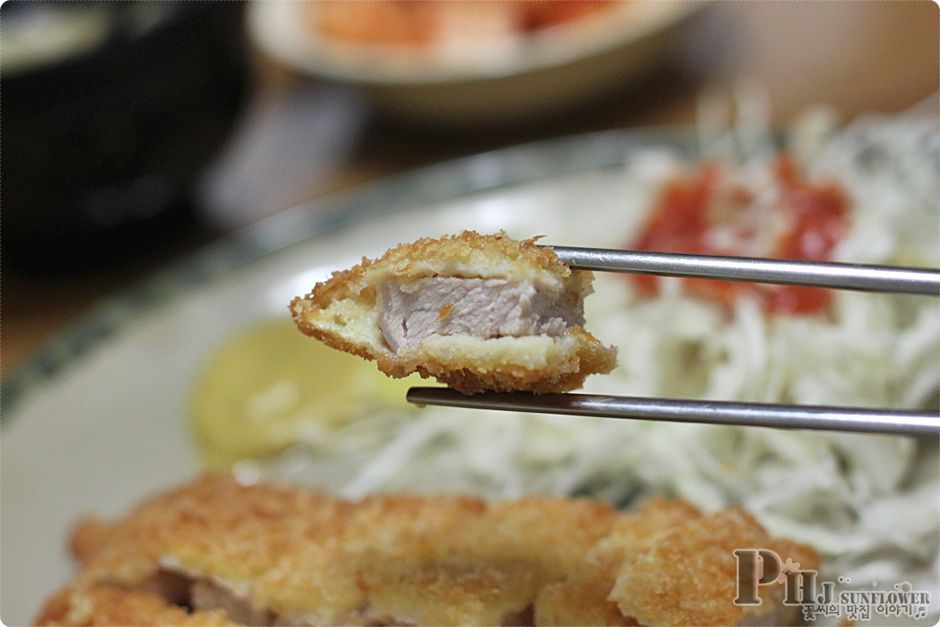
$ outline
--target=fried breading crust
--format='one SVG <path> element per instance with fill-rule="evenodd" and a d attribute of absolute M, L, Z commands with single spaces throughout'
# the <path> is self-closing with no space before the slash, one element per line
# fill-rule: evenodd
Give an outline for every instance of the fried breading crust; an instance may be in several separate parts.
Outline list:
<path fill-rule="evenodd" d="M 166 599 L 155 594 L 108 585 L 98 585 L 85 588 L 63 590 L 48 600 L 34 624 L 41 625 L 176 625 L 185 626 L 234 625 L 222 610 L 188 612 L 185 608 L 167 603 Z"/>
<path fill-rule="evenodd" d="M 739 607 L 729 602 L 736 594 L 736 563 L 732 552 L 738 548 L 760 548 L 772 550 L 797 562 L 804 569 L 814 569 L 819 559 L 812 549 L 789 541 L 770 538 L 753 516 L 740 508 L 731 508 L 703 516 L 691 517 L 642 540 L 638 546 L 626 546 L 616 579 L 608 598 L 616 603 L 623 614 L 628 615 L 647 625 L 682 625 L 733 624 L 748 620 L 748 614 L 764 615 L 778 609 L 782 587 L 760 589 L 764 603 L 757 607 Z M 788 621 L 778 613 L 775 621 L 757 621 L 763 624 L 783 624 Z M 696 594 L 686 594 L 691 588 Z"/>
<path fill-rule="evenodd" d="M 611 529 L 609 534 L 600 540 L 568 574 L 563 580 L 549 585 L 541 590 L 535 605 L 535 619 L 538 624 L 553 625 L 585 624 L 596 625 L 638 625 L 631 613 L 622 613 L 615 600 L 609 597 L 613 583 L 627 555 L 641 553 L 651 540 L 669 528 L 700 516 L 698 510 L 684 502 L 655 498 L 645 503 L 637 514 L 620 516 Z"/>
<path fill-rule="evenodd" d="M 347 270 L 335 272 L 329 280 L 317 284 L 309 295 L 293 299 L 289 309 L 300 331 L 332 347 L 376 362 L 380 370 L 390 376 L 403 377 L 416 372 L 426 378 L 435 378 L 468 395 L 484 391 L 506 391 L 559 392 L 578 388 L 588 374 L 609 372 L 615 366 L 616 350 L 605 346 L 581 327 L 572 327 L 563 337 L 509 337 L 484 340 L 479 338 L 435 337 L 404 353 L 393 353 L 386 345 L 378 324 L 376 285 L 389 278 L 412 280 L 436 276 L 467 278 L 499 278 L 514 281 L 528 280 L 556 292 L 565 291 L 581 299 L 591 292 L 592 273 L 570 270 L 551 250 L 537 247 L 534 239 L 517 242 L 503 233 L 485 236 L 468 230 L 459 235 L 434 239 L 427 238 L 392 248 L 374 262 L 364 257 L 359 265 Z"/>
<path fill-rule="evenodd" d="M 771 540 L 749 516 L 736 508 L 705 516 L 685 503 L 656 499 L 632 514 L 620 514 L 604 503 L 586 500 L 536 497 L 493 503 L 470 497 L 375 496 L 355 501 L 265 484 L 243 486 L 226 476 L 205 476 L 190 484 L 148 500 L 115 524 L 92 522 L 77 526 L 72 542 L 84 566 L 71 587 L 49 600 L 38 624 L 218 624 L 235 621 L 238 616 L 219 608 L 248 607 L 240 616 L 263 616 L 250 622 L 325 624 L 503 624 L 519 622 L 542 624 L 722 624 L 738 622 L 745 614 L 733 604 L 735 574 L 730 548 L 737 541 L 775 549 L 811 568 L 817 559 L 808 547 Z M 199 581 L 237 601 L 187 613 L 176 603 L 187 603 Z"/>

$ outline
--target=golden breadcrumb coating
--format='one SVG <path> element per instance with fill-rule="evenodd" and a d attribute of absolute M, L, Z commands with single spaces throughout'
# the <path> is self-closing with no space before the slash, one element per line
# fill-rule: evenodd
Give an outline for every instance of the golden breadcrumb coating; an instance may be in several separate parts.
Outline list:
<path fill-rule="evenodd" d="M 759 589 L 765 603 L 756 608 L 736 606 L 729 602 L 736 594 L 736 562 L 732 552 L 738 548 L 763 548 L 791 558 L 804 569 L 817 567 L 818 558 L 813 550 L 793 542 L 771 539 L 752 516 L 740 508 L 729 508 L 704 516 L 695 516 L 661 529 L 659 533 L 641 539 L 638 545 L 627 546 L 619 565 L 616 580 L 608 598 L 616 602 L 622 613 L 633 617 L 644 625 L 682 625 L 733 624 L 746 620 L 748 613 L 765 613 L 778 607 L 770 592 L 781 594 L 782 587 Z M 689 589 L 696 590 L 694 595 L 682 594 Z M 783 620 L 778 619 L 773 623 L 782 624 Z"/>
<path fill-rule="evenodd" d="M 40 625 L 102 625 L 113 626 L 136 625 L 175 625 L 186 626 L 231 625 L 237 624 L 229 620 L 224 612 L 218 610 L 189 612 L 183 607 L 170 604 L 161 596 L 141 591 L 106 585 L 79 589 L 63 590 L 49 599 L 33 624 Z"/>
<path fill-rule="evenodd" d="M 382 372 L 394 377 L 403 377 L 416 372 L 427 378 L 436 378 L 457 390 L 470 394 L 485 391 L 559 392 L 578 388 L 588 374 L 609 372 L 615 365 L 615 352 L 579 326 L 570 326 L 562 336 L 541 335 L 489 338 L 455 335 L 431 335 L 409 350 L 394 352 L 388 347 L 379 324 L 382 284 L 387 281 L 412 281 L 432 277 L 503 279 L 514 282 L 527 281 L 548 293 L 559 294 L 579 305 L 591 291 L 592 273 L 570 270 L 551 250 L 537 247 L 534 240 L 515 241 L 503 233 L 485 236 L 468 230 L 457 236 L 421 240 L 392 248 L 375 261 L 363 258 L 362 263 L 350 269 L 334 273 L 328 281 L 317 284 L 309 295 L 293 299 L 290 308 L 299 330 L 335 348 L 375 361 Z M 450 312 L 446 304 L 440 311 L 443 318 Z"/>
<path fill-rule="evenodd" d="M 602 502 L 533 496 L 512 501 L 488 502 L 476 498 L 384 495 L 349 501 L 321 494 L 263 484 L 242 486 L 229 477 L 210 475 L 144 502 L 123 519 L 111 524 L 91 520 L 78 526 L 71 541 L 83 567 L 72 586 L 49 600 L 37 622 L 43 624 L 270 624 L 652 624 L 721 624 L 738 622 L 744 613 L 732 604 L 736 577 L 731 549 L 743 545 L 773 548 L 811 568 L 816 555 L 804 546 L 770 539 L 750 516 L 735 508 L 704 516 L 686 503 L 655 499 L 635 513 L 621 514 Z M 768 606 L 777 599 L 767 592 Z"/>
<path fill-rule="evenodd" d="M 535 605 L 535 619 L 538 624 L 568 625 L 573 624 L 612 625 L 633 625 L 638 624 L 630 614 L 624 615 L 609 595 L 614 581 L 628 551 L 639 549 L 664 530 L 701 514 L 695 508 L 684 502 L 655 498 L 645 503 L 636 515 L 619 516 L 609 534 L 599 541 L 569 573 L 563 580 L 549 585 L 541 590 Z"/>

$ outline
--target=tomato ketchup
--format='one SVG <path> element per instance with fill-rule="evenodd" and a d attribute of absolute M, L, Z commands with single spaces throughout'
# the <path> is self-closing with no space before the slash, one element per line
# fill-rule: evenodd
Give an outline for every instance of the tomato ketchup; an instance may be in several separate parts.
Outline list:
<path fill-rule="evenodd" d="M 771 211 L 780 212 L 772 221 L 762 220 L 755 212 L 768 211 L 755 203 L 755 194 L 745 186 L 730 181 L 727 172 L 717 163 L 706 163 L 693 172 L 675 177 L 665 185 L 644 228 L 631 247 L 636 250 L 717 255 L 738 255 L 826 262 L 847 228 L 848 199 L 842 189 L 834 182 L 813 182 L 806 178 L 789 155 L 782 155 L 774 162 L 773 173 L 776 185 L 776 197 Z M 760 299 L 766 312 L 777 314 L 811 314 L 825 312 L 832 294 L 825 289 L 794 286 L 764 285 L 705 279 L 682 279 L 685 288 L 692 293 L 731 306 L 742 294 L 751 294 Z M 641 291 L 651 294 L 658 292 L 658 278 L 653 276 L 636 275 L 631 278 Z M 723 239 L 717 236 L 720 231 L 726 235 Z"/>

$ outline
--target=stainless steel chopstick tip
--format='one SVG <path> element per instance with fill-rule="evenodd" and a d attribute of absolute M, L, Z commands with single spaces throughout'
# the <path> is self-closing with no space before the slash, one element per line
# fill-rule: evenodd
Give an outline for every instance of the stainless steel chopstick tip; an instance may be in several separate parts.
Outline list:
<path fill-rule="evenodd" d="M 523 393 L 465 395 L 449 388 L 418 387 L 409 389 L 406 396 L 408 401 L 415 404 L 507 411 L 543 413 L 610 418 L 800 429 L 824 430 L 916 436 L 940 435 L 940 413 L 927 411 L 824 406 L 812 406 L 741 402 L 575 394 L 535 394 Z"/>
<path fill-rule="evenodd" d="M 562 262 L 573 268 L 589 270 L 670 276 L 820 287 L 836 289 L 935 296 L 940 295 L 940 269 L 855 264 L 836 262 L 815 262 L 795 260 L 742 257 L 554 246 L 546 246 L 554 251 Z"/>

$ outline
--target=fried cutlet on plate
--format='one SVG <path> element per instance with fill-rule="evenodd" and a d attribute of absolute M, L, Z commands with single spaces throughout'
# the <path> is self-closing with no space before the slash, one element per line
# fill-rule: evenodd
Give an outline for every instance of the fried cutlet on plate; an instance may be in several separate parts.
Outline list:
<path fill-rule="evenodd" d="M 87 520 L 74 531 L 71 548 L 82 566 L 72 585 L 50 599 L 36 622 L 43 624 L 479 624 L 726 624 L 759 619 L 782 623 L 777 587 L 763 587 L 765 603 L 754 613 L 733 605 L 736 567 L 730 550 L 740 542 L 786 552 L 811 569 L 816 555 L 804 546 L 772 540 L 749 515 L 736 508 L 706 515 L 683 503 L 655 499 L 635 513 L 620 513 L 603 503 L 582 499 L 532 497 L 492 503 L 475 498 L 382 495 L 351 502 L 322 494 L 264 484 L 241 485 L 228 476 L 210 475 L 149 500 L 115 523 Z"/>
<path fill-rule="evenodd" d="M 331 346 L 376 361 L 380 370 L 397 378 L 416 372 L 439 380 L 464 393 L 500 391 L 560 392 L 578 388 L 588 374 L 609 372 L 615 365 L 615 349 L 606 347 L 584 329 L 583 300 L 592 290 L 592 273 L 571 269 L 559 261 L 553 251 L 535 246 L 535 240 L 515 241 L 503 233 L 486 236 L 467 231 L 457 236 L 421 240 L 393 248 L 375 261 L 364 258 L 361 264 L 335 274 L 325 282 L 317 284 L 309 295 L 294 299 L 289 308 L 299 329 Z"/>

